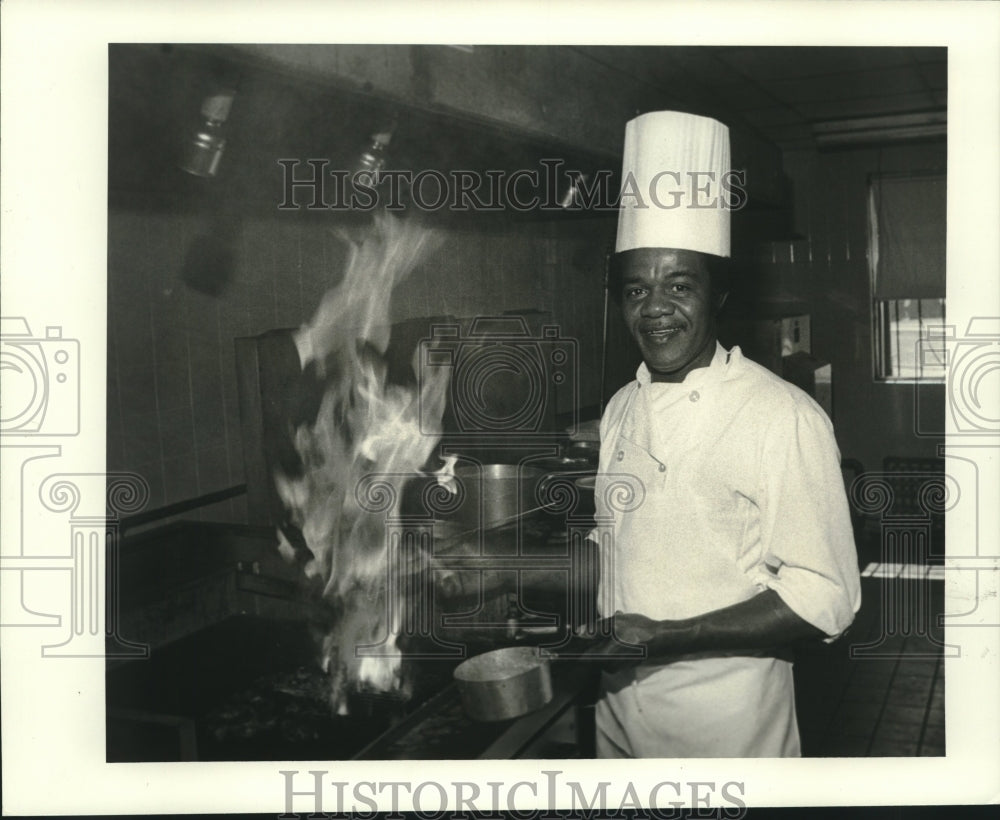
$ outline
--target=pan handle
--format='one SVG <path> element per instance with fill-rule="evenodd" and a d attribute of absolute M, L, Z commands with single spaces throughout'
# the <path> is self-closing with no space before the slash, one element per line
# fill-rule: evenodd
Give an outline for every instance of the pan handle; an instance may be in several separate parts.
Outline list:
<path fill-rule="evenodd" d="M 536 509 L 557 514 L 568 514 L 577 509 L 582 498 L 580 489 L 575 483 L 582 473 L 588 473 L 593 471 L 575 471 L 571 472 L 550 472 L 541 477 L 535 487 L 535 500 L 537 505 Z"/>

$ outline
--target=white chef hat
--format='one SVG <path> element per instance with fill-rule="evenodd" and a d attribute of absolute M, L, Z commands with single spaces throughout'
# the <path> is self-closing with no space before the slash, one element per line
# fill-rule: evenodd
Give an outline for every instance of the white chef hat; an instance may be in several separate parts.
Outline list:
<path fill-rule="evenodd" d="M 730 213 L 721 180 L 730 172 L 729 128 L 714 119 L 680 112 L 664 111 L 644 114 L 627 123 L 625 135 L 621 203 L 615 252 L 658 247 L 692 250 L 724 257 L 730 257 Z"/>

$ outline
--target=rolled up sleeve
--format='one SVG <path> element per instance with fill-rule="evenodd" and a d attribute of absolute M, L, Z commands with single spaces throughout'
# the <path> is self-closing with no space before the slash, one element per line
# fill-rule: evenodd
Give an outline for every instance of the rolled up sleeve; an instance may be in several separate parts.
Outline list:
<path fill-rule="evenodd" d="M 861 597 L 856 548 L 840 466 L 839 453 L 829 420 L 819 408 L 805 402 L 797 402 L 791 412 L 792 421 L 785 417 L 774 420 L 764 441 L 761 457 L 760 522 L 766 569 L 760 576 L 764 584 L 775 591 L 792 611 L 834 640 L 850 626 L 860 606 Z"/>

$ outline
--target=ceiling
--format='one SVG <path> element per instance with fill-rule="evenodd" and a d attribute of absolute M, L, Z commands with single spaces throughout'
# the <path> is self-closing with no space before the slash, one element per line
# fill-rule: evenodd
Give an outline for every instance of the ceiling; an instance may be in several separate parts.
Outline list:
<path fill-rule="evenodd" d="M 942 47 L 697 47 L 583 47 L 582 52 L 674 98 L 678 103 L 716 111 L 731 122 L 737 117 L 761 136 L 785 149 L 815 147 L 817 133 L 831 130 L 822 126 L 831 122 L 889 116 L 894 121 L 940 122 L 942 133 L 947 105 L 947 49 Z"/>
<path fill-rule="evenodd" d="M 619 75 L 633 111 L 673 107 L 713 116 L 782 150 L 821 147 L 829 123 L 874 118 L 935 120 L 939 136 L 944 133 L 947 104 L 947 49 L 941 48 L 837 47 L 733 47 L 569 46 L 562 49 L 585 59 L 601 64 L 603 77 Z M 274 157 L 330 157 L 332 163 L 354 161 L 363 136 L 385 119 L 385 105 L 375 93 L 345 93 L 336 51 L 320 49 L 309 54 L 324 61 L 310 66 L 315 76 L 307 83 L 292 73 L 260 69 L 246 72 L 228 130 L 227 163 L 233 197 L 270 204 L 284 192 Z M 193 49 L 151 44 L 133 45 L 112 48 L 109 75 L 109 187 L 113 191 L 183 191 L 203 184 L 175 171 L 174 154 L 197 123 L 197 109 L 191 104 L 233 71 L 232 52 L 214 47 Z M 392 151 L 400 167 L 525 168 L 543 150 L 519 133 L 499 133 L 492 124 L 452 117 L 444 128 L 442 114 L 416 105 L 392 106 L 401 120 Z M 888 141 L 929 135 L 918 128 L 894 128 L 860 130 L 862 139 Z M 608 154 L 592 159 L 576 145 L 563 155 L 570 166 L 586 171 L 592 161 L 608 167 Z M 609 142 L 620 139 L 619 123 L 611 122 L 605 129 Z M 410 54 L 398 76 L 409 79 L 415 65 Z M 515 47 L 506 49 L 506 66 L 516 65 Z M 465 47 L 487 55 L 496 47 Z M 501 82 L 515 82 L 508 74 L 501 74 Z M 571 122 L 564 114 L 560 128 Z M 521 94 L 534 101 L 532 91 Z"/>

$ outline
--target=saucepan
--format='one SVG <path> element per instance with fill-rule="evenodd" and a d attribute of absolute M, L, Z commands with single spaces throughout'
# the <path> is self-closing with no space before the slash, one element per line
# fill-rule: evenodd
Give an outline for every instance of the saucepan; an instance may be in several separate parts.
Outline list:
<path fill-rule="evenodd" d="M 540 708 L 552 700 L 553 692 L 549 660 L 539 654 L 534 646 L 514 646 L 491 651 L 466 660 L 455 669 L 453 674 L 458 686 L 465 712 L 476 721 L 498 721 L 518 717 Z"/>
<path fill-rule="evenodd" d="M 603 644 L 604 639 L 601 635 L 578 632 L 568 644 L 563 644 L 557 649 L 525 645 L 509 646 L 472 657 L 455 668 L 453 676 L 457 683 L 465 712 L 470 718 L 480 721 L 496 721 L 514 718 L 542 708 L 553 698 L 551 663 L 563 659 L 581 659 Z"/>

